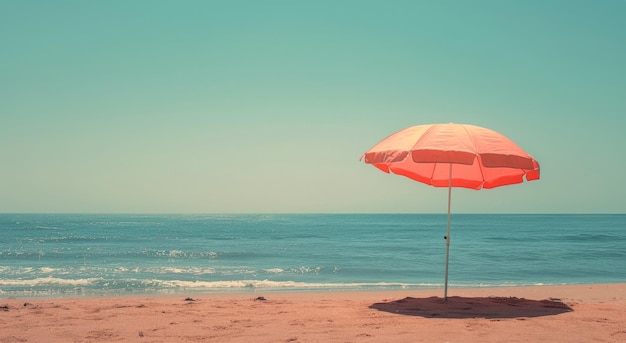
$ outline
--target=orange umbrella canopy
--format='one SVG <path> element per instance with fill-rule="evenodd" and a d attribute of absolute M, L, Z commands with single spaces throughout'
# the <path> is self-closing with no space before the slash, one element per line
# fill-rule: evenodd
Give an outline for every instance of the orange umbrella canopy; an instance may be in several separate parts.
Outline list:
<path fill-rule="evenodd" d="M 525 177 L 527 181 L 540 179 L 539 165 L 536 160 L 504 135 L 492 130 L 473 125 L 449 123 L 413 126 L 394 133 L 377 144 L 363 155 L 365 162 L 373 165 L 386 173 L 392 172 L 435 187 L 461 187 L 473 189 L 490 188 L 523 182 Z"/>

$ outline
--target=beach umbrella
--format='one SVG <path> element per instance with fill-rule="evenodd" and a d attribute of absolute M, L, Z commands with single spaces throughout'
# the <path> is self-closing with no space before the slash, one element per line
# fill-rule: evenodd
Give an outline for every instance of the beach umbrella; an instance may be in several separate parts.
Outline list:
<path fill-rule="evenodd" d="M 360 157 L 364 161 L 387 173 L 394 173 L 431 186 L 448 188 L 448 214 L 447 221 L 444 299 L 447 299 L 449 250 L 450 244 L 450 223 L 451 187 L 460 187 L 478 190 L 520 183 L 524 181 L 538 180 L 540 176 L 538 163 L 534 158 L 505 136 L 493 130 L 473 125 L 450 123 L 412 126 L 399 131 L 385 138 Z"/>

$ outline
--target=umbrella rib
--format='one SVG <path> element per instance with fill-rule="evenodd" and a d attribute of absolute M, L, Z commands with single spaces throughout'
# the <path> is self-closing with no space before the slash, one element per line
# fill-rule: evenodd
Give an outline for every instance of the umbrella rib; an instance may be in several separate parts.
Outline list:
<path fill-rule="evenodd" d="M 478 161 L 478 166 L 481 177 L 481 184 L 479 189 L 485 188 L 484 187 L 485 179 L 484 171 L 482 163 L 482 157 L 478 154 L 477 153 L 476 157 Z"/>
<path fill-rule="evenodd" d="M 477 145 L 475 139 L 475 138 L 469 131 L 466 127 L 465 125 L 461 124 L 461 126 L 466 133 L 467 135 L 470 139 L 473 145 L 472 148 L 473 151 L 477 151 Z"/>
<path fill-rule="evenodd" d="M 435 126 L 438 124 L 433 124 L 435 125 L 432 125 L 424 131 L 424 133 L 420 135 L 416 141 L 416 142 L 410 150 L 411 150 L 421 142 L 431 131 L 435 129 Z"/>
<path fill-rule="evenodd" d="M 433 166 L 430 177 L 430 183 L 432 186 L 433 182 L 434 176 L 436 168 L 437 168 L 437 164 L 439 163 L 436 162 L 432 164 L 434 165 Z"/>
<path fill-rule="evenodd" d="M 482 181 L 480 187 L 482 189 L 485 181 L 485 176 L 483 171 L 482 160 L 482 159 L 479 153 L 475 153 L 476 159 L 478 163 L 478 166 Z M 473 145 L 473 151 L 477 151 L 477 146 L 476 141 L 474 136 L 470 134 L 469 130 L 467 129 L 465 125 L 461 125 L 464 130 L 470 139 Z"/>

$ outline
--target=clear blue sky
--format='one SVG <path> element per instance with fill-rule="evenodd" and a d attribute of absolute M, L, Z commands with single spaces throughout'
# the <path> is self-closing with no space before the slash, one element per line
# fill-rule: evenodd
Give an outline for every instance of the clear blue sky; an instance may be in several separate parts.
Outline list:
<path fill-rule="evenodd" d="M 407 126 L 443 122 L 468 123 L 491 128 L 511 138 L 541 162 L 542 180 L 485 191 L 453 190 L 452 212 L 509 213 L 626 213 L 626 1 L 236 1 L 38 1 L 0 0 L 0 212 L 131 212 L 135 213 L 382 212 L 445 213 L 448 192 L 380 171 L 359 161 L 360 155 L 386 136 Z"/>

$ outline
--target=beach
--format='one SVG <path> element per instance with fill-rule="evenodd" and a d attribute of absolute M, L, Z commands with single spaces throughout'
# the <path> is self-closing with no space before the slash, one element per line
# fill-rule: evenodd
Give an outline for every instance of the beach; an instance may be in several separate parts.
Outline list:
<path fill-rule="evenodd" d="M 448 300 L 443 302 L 441 289 L 349 292 L 232 293 L 153 296 L 85 297 L 63 298 L 4 298 L 0 300 L 0 342 L 284 342 L 592 342 L 626 342 L 626 283 L 597 284 L 457 289 L 449 289 Z"/>
<path fill-rule="evenodd" d="M 467 214 L 455 216 L 454 244 L 450 256 L 449 300 L 442 301 L 445 244 L 442 236 L 446 216 L 435 214 L 274 214 L 218 215 L 0 214 L 0 230 L 5 243 L 0 251 L 0 342 L 451 342 L 626 342 L 626 288 L 624 215 L 619 215 Z"/>

